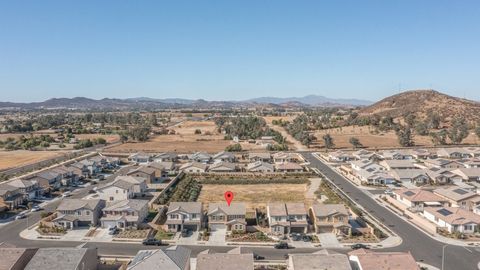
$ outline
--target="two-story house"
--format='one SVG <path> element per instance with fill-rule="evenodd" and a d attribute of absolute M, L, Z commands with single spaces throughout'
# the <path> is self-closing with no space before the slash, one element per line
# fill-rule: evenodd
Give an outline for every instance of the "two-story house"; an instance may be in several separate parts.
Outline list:
<path fill-rule="evenodd" d="M 131 199 L 135 197 L 135 187 L 134 189 L 135 184 L 131 182 L 122 180 L 117 180 L 106 186 L 97 189 L 97 193 L 99 198 L 109 202 L 126 200 Z"/>
<path fill-rule="evenodd" d="M 103 215 L 101 219 L 102 228 L 115 227 L 122 229 L 138 229 L 145 220 L 148 215 L 148 200 L 139 200 L 131 199 L 129 200 L 117 201 L 106 206 L 103 210 Z"/>
<path fill-rule="evenodd" d="M 39 186 L 37 182 L 29 180 L 17 179 L 14 180 L 10 181 L 9 180 L 8 185 L 18 188 L 20 192 L 24 195 L 25 199 L 30 200 L 34 199 L 41 195 L 42 191 Z"/>
<path fill-rule="evenodd" d="M 269 203 L 267 206 L 267 216 L 269 223 L 271 233 L 278 234 L 288 234 L 293 232 L 298 233 L 306 233 L 308 228 L 307 216 L 307 212 L 303 203 Z"/>
<path fill-rule="evenodd" d="M 131 171 L 127 173 L 127 176 L 141 177 L 145 179 L 146 179 L 147 184 L 150 184 L 155 182 L 156 178 L 156 169 L 152 167 L 142 166 L 138 168 Z"/>
<path fill-rule="evenodd" d="M 290 223 L 290 232 L 301 233 L 306 233 L 308 229 L 307 212 L 304 203 L 286 203 L 286 207 L 288 216 L 288 220 Z"/>
<path fill-rule="evenodd" d="M 133 162 L 140 163 L 147 163 L 153 161 L 153 155 L 141 152 L 137 153 L 136 153 L 129 156 L 128 159 L 129 160 Z"/>
<path fill-rule="evenodd" d="M 349 213 L 346 207 L 342 204 L 314 204 L 309 210 L 309 214 L 310 218 L 313 222 L 316 233 L 327 233 L 343 234 L 348 235 L 351 230 L 351 226 L 348 221 L 349 221 Z"/>
<path fill-rule="evenodd" d="M 165 230 L 174 232 L 181 231 L 184 229 L 195 231 L 200 230 L 202 227 L 203 222 L 202 203 L 200 202 L 170 202 L 167 213 L 166 212 L 167 218 L 164 227 Z"/>
<path fill-rule="evenodd" d="M 74 168 L 70 167 L 67 167 L 63 165 L 50 169 L 51 172 L 57 173 L 61 175 L 60 183 L 64 186 L 68 186 L 72 184 L 76 184 L 78 181 L 79 177 L 76 173 Z"/>
<path fill-rule="evenodd" d="M 101 216 L 101 209 L 105 207 L 105 201 L 97 199 L 64 199 L 56 209 L 57 217 L 53 221 L 55 225 L 63 227 L 66 229 L 73 229 L 78 227 L 95 226 L 99 224 L 99 220 Z"/>
<path fill-rule="evenodd" d="M 208 207 L 207 215 L 208 219 L 208 224 L 209 228 L 213 231 L 217 230 L 238 231 L 246 232 L 246 223 L 245 219 L 246 213 L 246 207 L 244 203 L 232 202 L 229 207 L 228 203 L 223 202 L 221 203 L 210 203 Z"/>
<path fill-rule="evenodd" d="M 123 181 L 128 182 L 133 184 L 133 190 L 134 196 L 139 197 L 140 197 L 144 196 L 146 191 L 147 191 L 147 186 L 146 179 L 142 177 L 138 177 L 130 176 L 126 175 L 128 176 L 117 176 L 114 181 L 113 183 L 116 181 Z"/>
<path fill-rule="evenodd" d="M 20 205 L 24 203 L 25 198 L 23 194 L 21 193 L 19 188 L 3 183 L 4 184 L 0 184 L 0 204 L 9 209 L 15 209 Z"/>

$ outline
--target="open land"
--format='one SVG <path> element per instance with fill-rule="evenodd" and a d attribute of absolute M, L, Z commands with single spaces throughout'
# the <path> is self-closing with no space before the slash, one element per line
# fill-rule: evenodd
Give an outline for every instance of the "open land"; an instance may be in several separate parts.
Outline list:
<path fill-rule="evenodd" d="M 36 151 L 18 150 L 16 151 L 0 151 L 0 170 L 3 170 L 15 167 L 19 167 L 21 166 L 30 164 L 44 160 L 60 156 L 66 152 L 64 151 Z"/>

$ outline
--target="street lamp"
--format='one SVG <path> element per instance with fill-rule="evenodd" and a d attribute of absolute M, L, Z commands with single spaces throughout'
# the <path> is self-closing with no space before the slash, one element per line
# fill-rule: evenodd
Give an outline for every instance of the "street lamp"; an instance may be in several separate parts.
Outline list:
<path fill-rule="evenodd" d="M 445 250 L 448 245 L 449 244 L 447 244 L 443 246 L 442 249 L 442 264 L 441 269 L 444 270 L 445 254 Z"/>

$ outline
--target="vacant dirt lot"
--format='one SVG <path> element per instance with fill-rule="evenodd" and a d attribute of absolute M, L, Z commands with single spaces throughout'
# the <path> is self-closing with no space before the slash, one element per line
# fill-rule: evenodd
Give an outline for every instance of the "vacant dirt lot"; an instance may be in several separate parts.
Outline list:
<path fill-rule="evenodd" d="M 314 132 L 319 142 L 319 146 L 323 146 L 322 136 L 328 132 L 333 138 L 336 147 L 341 148 L 351 148 L 352 146 L 349 142 L 350 137 L 355 137 L 359 139 L 363 146 L 371 148 L 384 148 L 399 147 L 398 139 L 394 131 L 385 132 L 377 134 L 373 134 L 369 133 L 375 129 L 364 126 L 362 127 L 354 126 L 349 126 L 347 127 L 318 131 Z M 414 138 L 415 144 L 419 146 L 433 146 L 430 136 L 421 136 L 415 135 Z M 462 142 L 466 144 L 473 144 L 477 143 L 476 135 L 471 134 Z"/>
<path fill-rule="evenodd" d="M 16 151 L 0 151 L 0 170 L 2 170 L 24 165 L 30 164 L 47 159 L 63 155 L 66 152 L 48 151 L 36 151 L 18 150 Z"/>
<path fill-rule="evenodd" d="M 303 202 L 305 199 L 305 192 L 307 189 L 307 184 L 281 184 L 237 185 L 216 185 L 204 184 L 198 200 L 206 204 L 210 202 L 217 202 L 224 201 L 224 191 L 230 191 L 234 193 L 234 201 L 239 202 L 246 202 L 248 207 L 252 207 L 254 205 L 257 207 L 265 206 L 268 202 Z"/>
<path fill-rule="evenodd" d="M 232 142 L 224 140 L 224 136 L 216 131 L 216 126 L 213 121 L 186 121 L 172 128 L 177 133 L 174 135 L 159 135 L 152 138 L 146 142 L 140 143 L 127 143 L 112 148 L 108 151 L 129 152 L 148 151 L 153 152 L 174 151 L 184 153 L 188 153 L 197 151 L 216 152 L 222 151 Z M 202 134 L 194 134 L 196 129 L 200 130 Z"/>

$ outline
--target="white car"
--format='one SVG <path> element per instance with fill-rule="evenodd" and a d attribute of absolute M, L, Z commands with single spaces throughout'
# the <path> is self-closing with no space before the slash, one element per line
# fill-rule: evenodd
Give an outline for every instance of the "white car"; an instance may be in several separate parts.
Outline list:
<path fill-rule="evenodd" d="M 71 192 L 69 191 L 67 191 L 63 193 L 62 196 L 64 198 L 72 196 Z"/>
<path fill-rule="evenodd" d="M 40 206 L 36 205 L 32 207 L 31 212 L 37 212 L 43 210 Z"/>

